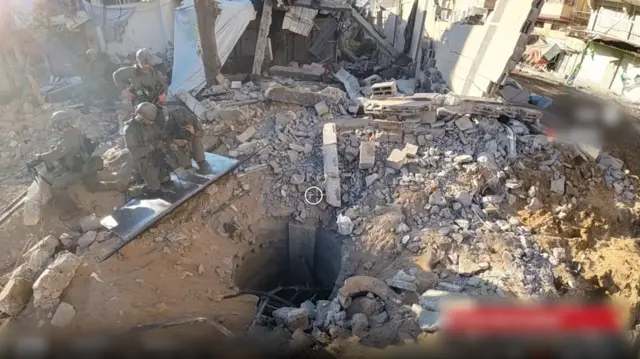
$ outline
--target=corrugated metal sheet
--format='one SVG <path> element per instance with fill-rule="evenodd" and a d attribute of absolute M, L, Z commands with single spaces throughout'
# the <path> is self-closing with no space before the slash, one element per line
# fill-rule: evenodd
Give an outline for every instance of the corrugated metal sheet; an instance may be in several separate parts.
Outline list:
<path fill-rule="evenodd" d="M 299 7 L 292 7 L 286 14 L 283 22 L 282 29 L 289 30 L 293 32 L 304 36 L 308 36 L 314 24 L 314 20 L 318 12 L 318 10 L 311 9 Z"/>

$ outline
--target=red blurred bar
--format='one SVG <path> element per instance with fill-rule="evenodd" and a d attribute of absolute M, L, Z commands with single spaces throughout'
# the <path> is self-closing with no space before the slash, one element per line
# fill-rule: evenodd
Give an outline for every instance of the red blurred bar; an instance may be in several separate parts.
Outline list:
<path fill-rule="evenodd" d="M 596 305 L 543 305 L 539 306 L 496 306 L 456 307 L 448 308 L 443 311 L 441 318 L 441 329 L 448 334 L 478 333 L 485 334 L 572 334 L 589 332 L 612 333 L 617 333 L 620 328 L 615 311 L 610 306 Z"/>

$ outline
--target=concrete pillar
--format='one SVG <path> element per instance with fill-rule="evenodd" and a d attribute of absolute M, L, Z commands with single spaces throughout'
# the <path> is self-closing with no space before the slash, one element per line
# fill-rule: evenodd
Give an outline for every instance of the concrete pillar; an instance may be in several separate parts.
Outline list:
<path fill-rule="evenodd" d="M 252 75 L 261 75 L 262 71 L 262 66 L 265 54 L 265 49 L 267 45 L 267 39 L 272 21 L 272 4 L 271 0 L 265 0 L 263 3 L 263 8 L 261 17 L 260 24 L 253 65 L 252 70 Z"/>

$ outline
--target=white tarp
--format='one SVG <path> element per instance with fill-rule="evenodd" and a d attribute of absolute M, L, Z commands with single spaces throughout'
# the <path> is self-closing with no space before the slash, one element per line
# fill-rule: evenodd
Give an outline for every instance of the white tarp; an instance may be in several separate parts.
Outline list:
<path fill-rule="evenodd" d="M 201 86 L 205 83 L 205 76 L 202 61 L 197 51 L 198 43 L 197 23 L 193 0 L 185 0 L 182 6 L 175 9 L 174 24 L 174 55 L 172 79 L 169 91 L 174 94 L 181 90 L 190 91 Z M 256 13 L 253 5 L 250 0 L 219 0 L 218 2 L 221 12 L 216 22 L 215 28 L 218 54 L 223 65 L 250 22 L 255 19 Z"/>

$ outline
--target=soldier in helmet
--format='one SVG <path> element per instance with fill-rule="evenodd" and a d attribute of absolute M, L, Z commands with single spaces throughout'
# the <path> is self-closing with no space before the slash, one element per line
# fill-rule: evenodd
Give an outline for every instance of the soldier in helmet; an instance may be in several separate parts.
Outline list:
<path fill-rule="evenodd" d="M 159 127 L 164 127 L 164 117 L 160 105 L 165 102 L 168 85 L 167 80 L 163 74 L 152 67 L 153 57 L 149 50 L 145 48 L 137 51 L 136 56 L 137 65 L 133 66 L 122 67 L 113 73 L 113 80 L 125 99 L 129 100 L 135 106 L 143 102 L 147 102 L 158 106 Z"/>
<path fill-rule="evenodd" d="M 54 129 L 62 134 L 62 137 L 53 149 L 47 152 L 36 155 L 36 159 L 45 162 L 48 168 L 55 168 L 51 185 L 51 192 L 55 202 L 59 205 L 68 217 L 73 217 L 80 211 L 67 192 L 67 188 L 78 183 L 83 183 L 90 192 L 114 190 L 124 190 L 127 186 L 115 181 L 111 182 L 99 181 L 97 175 L 103 167 L 102 157 L 93 155 L 95 145 L 78 129 L 72 126 L 77 114 L 67 111 L 56 111 L 51 118 L 51 124 Z M 57 162 L 58 166 L 53 165 Z"/>
<path fill-rule="evenodd" d="M 136 164 L 137 168 L 145 182 L 147 192 L 152 195 L 157 195 L 161 194 L 161 187 L 162 183 L 169 181 L 171 168 L 166 162 L 165 147 L 162 137 L 162 129 L 154 120 L 158 114 L 158 109 L 152 104 L 148 102 L 144 102 L 137 105 L 134 110 L 134 114 L 133 118 L 125 123 L 124 131 L 126 147 L 128 148 Z"/>
<path fill-rule="evenodd" d="M 194 159 L 198 167 L 198 172 L 202 174 L 207 174 L 211 172 L 211 168 L 209 164 L 205 159 L 204 146 L 202 140 L 204 133 L 197 117 L 190 111 L 182 106 L 170 112 L 169 117 L 163 129 L 163 136 L 168 146 L 168 156 L 174 167 L 179 169 L 189 170 L 192 169 L 191 160 Z"/>
<path fill-rule="evenodd" d="M 115 65 L 106 54 L 99 52 L 94 49 L 88 49 L 85 55 L 86 63 L 85 72 L 83 79 L 87 86 L 88 91 L 85 95 L 87 99 L 85 102 L 85 108 L 91 103 L 90 97 L 101 98 L 104 106 L 112 106 L 117 95 L 116 89 L 111 78 Z"/>

